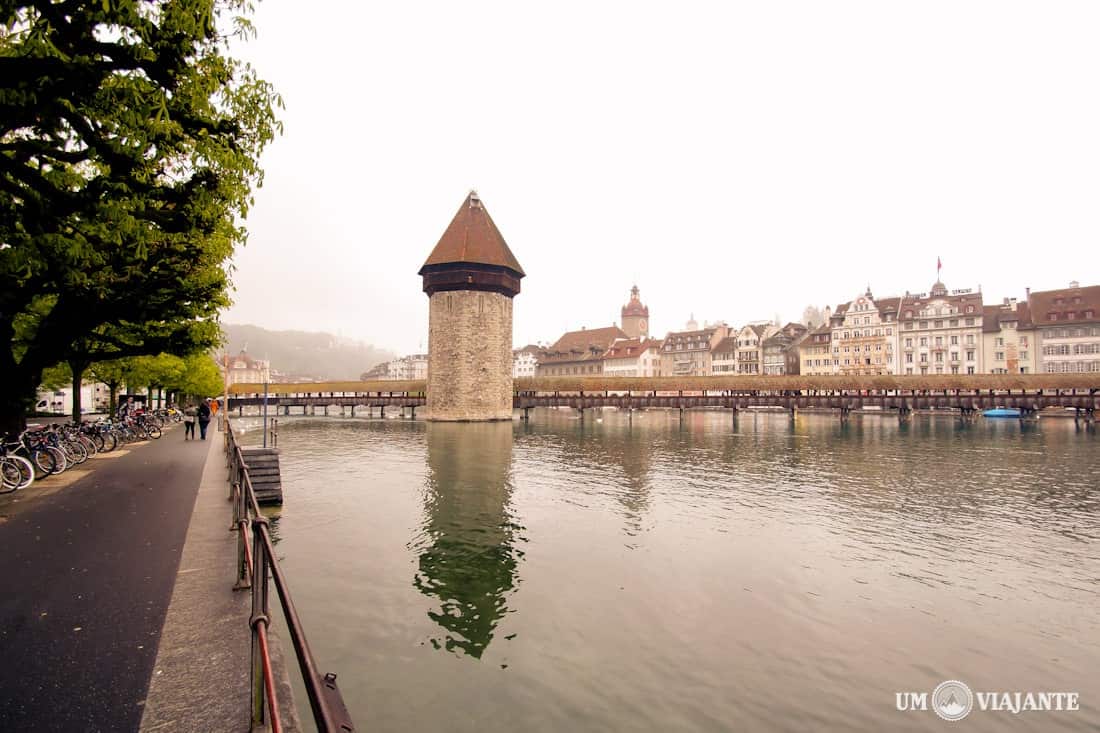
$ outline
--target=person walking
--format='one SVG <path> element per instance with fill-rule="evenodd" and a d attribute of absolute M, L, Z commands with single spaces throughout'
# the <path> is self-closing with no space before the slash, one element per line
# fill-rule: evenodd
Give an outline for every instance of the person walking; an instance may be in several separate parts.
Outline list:
<path fill-rule="evenodd" d="M 209 402 L 209 398 L 205 398 L 198 408 L 197 415 L 201 440 L 206 440 L 206 434 L 212 413 Z"/>
<path fill-rule="evenodd" d="M 198 411 L 194 404 L 190 403 L 184 411 L 183 421 L 185 426 L 185 440 L 191 439 L 195 439 L 195 425 L 197 418 Z"/>

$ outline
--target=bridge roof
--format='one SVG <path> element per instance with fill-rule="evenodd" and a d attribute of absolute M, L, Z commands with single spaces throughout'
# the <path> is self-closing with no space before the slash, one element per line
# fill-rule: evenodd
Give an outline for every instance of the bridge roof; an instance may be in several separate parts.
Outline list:
<path fill-rule="evenodd" d="M 811 375 L 753 376 L 586 377 L 582 376 L 517 378 L 514 382 L 515 391 L 574 391 L 599 392 L 607 390 L 665 391 L 670 390 L 975 390 L 1100 389 L 1100 373 L 1044 373 L 1009 375 L 886 375 L 864 376 L 845 375 L 815 376 Z M 371 392 L 396 393 L 408 392 L 419 393 L 426 391 L 426 380 L 360 381 L 268 385 L 269 395 L 346 392 L 351 394 Z M 229 388 L 229 395 L 263 394 L 264 384 L 233 384 Z"/>
<path fill-rule="evenodd" d="M 525 273 L 507 244 L 475 191 L 471 191 L 420 270 L 422 276 L 426 267 L 440 265 L 466 263 L 495 266 L 510 269 L 523 278 Z"/>

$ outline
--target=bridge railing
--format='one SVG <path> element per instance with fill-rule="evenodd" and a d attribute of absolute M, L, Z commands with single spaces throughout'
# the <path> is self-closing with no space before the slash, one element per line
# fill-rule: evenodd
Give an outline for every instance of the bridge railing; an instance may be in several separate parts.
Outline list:
<path fill-rule="evenodd" d="M 273 581 L 292 642 L 317 729 L 321 733 L 349 733 L 355 729 L 336 682 L 336 675 L 319 673 L 274 549 L 268 518 L 260 511 L 245 458 L 228 419 L 224 421 L 230 498 L 233 503 L 233 526 L 238 533 L 237 552 L 237 580 L 234 589 L 250 589 L 252 604 L 250 621 L 251 639 L 250 711 L 252 731 L 265 727 L 273 733 L 279 733 L 283 729 L 272 671 L 268 632 L 271 623 L 269 581 Z"/>

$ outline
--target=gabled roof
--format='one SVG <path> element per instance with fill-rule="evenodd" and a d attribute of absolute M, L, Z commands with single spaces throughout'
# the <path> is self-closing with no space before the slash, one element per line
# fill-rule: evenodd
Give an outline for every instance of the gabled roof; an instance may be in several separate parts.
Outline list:
<path fill-rule="evenodd" d="M 887 313 L 896 314 L 901 302 L 901 297 L 890 297 L 879 300 L 875 300 L 875 304 L 880 314 L 885 314 Z"/>
<path fill-rule="evenodd" d="M 460 263 L 468 263 L 508 268 L 523 277 L 525 273 L 513 254 L 475 191 L 471 191 L 422 267 L 419 274 L 424 275 L 424 269 L 430 266 Z"/>
<path fill-rule="evenodd" d="M 636 357 L 640 355 L 650 348 L 660 349 L 661 341 L 654 339 L 646 339 L 637 338 L 633 339 L 620 339 L 611 344 L 603 358 L 621 358 Z"/>
<path fill-rule="evenodd" d="M 1090 286 L 1029 293 L 1028 302 L 1034 325 L 1043 326 L 1052 324 L 1063 325 L 1076 322 L 1100 322 L 1100 286 Z M 1092 317 L 1085 317 L 1086 311 L 1092 311 Z"/>
<path fill-rule="evenodd" d="M 728 336 L 719 341 L 711 351 L 713 353 L 734 353 L 737 349 L 737 340 L 736 336 Z"/>
<path fill-rule="evenodd" d="M 628 339 L 627 335 L 616 326 L 596 329 L 584 329 L 565 333 L 550 347 L 546 350 L 540 359 L 540 363 L 583 361 L 602 358 L 612 343 L 617 339 Z"/>

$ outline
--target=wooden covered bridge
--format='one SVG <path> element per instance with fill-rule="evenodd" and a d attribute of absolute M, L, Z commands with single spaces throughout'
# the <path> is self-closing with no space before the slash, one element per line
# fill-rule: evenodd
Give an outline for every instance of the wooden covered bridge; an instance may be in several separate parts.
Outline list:
<path fill-rule="evenodd" d="M 733 410 L 754 408 L 807 409 L 833 409 L 843 416 L 854 410 L 871 408 L 905 415 L 915 410 L 957 410 L 964 414 L 994 408 L 1017 408 L 1026 417 L 1048 408 L 1072 409 L 1077 417 L 1091 421 L 1100 411 L 1100 374 L 1071 374 L 891 376 L 759 376 L 623 378 L 597 378 L 539 377 L 514 380 L 513 406 L 527 416 L 531 408 L 542 407 L 645 409 L 723 408 Z M 229 409 L 243 414 L 245 407 L 260 407 L 265 403 L 278 414 L 360 414 L 396 408 L 411 417 L 425 402 L 426 383 L 422 380 L 274 384 L 260 384 L 234 384 L 229 391 Z"/>

